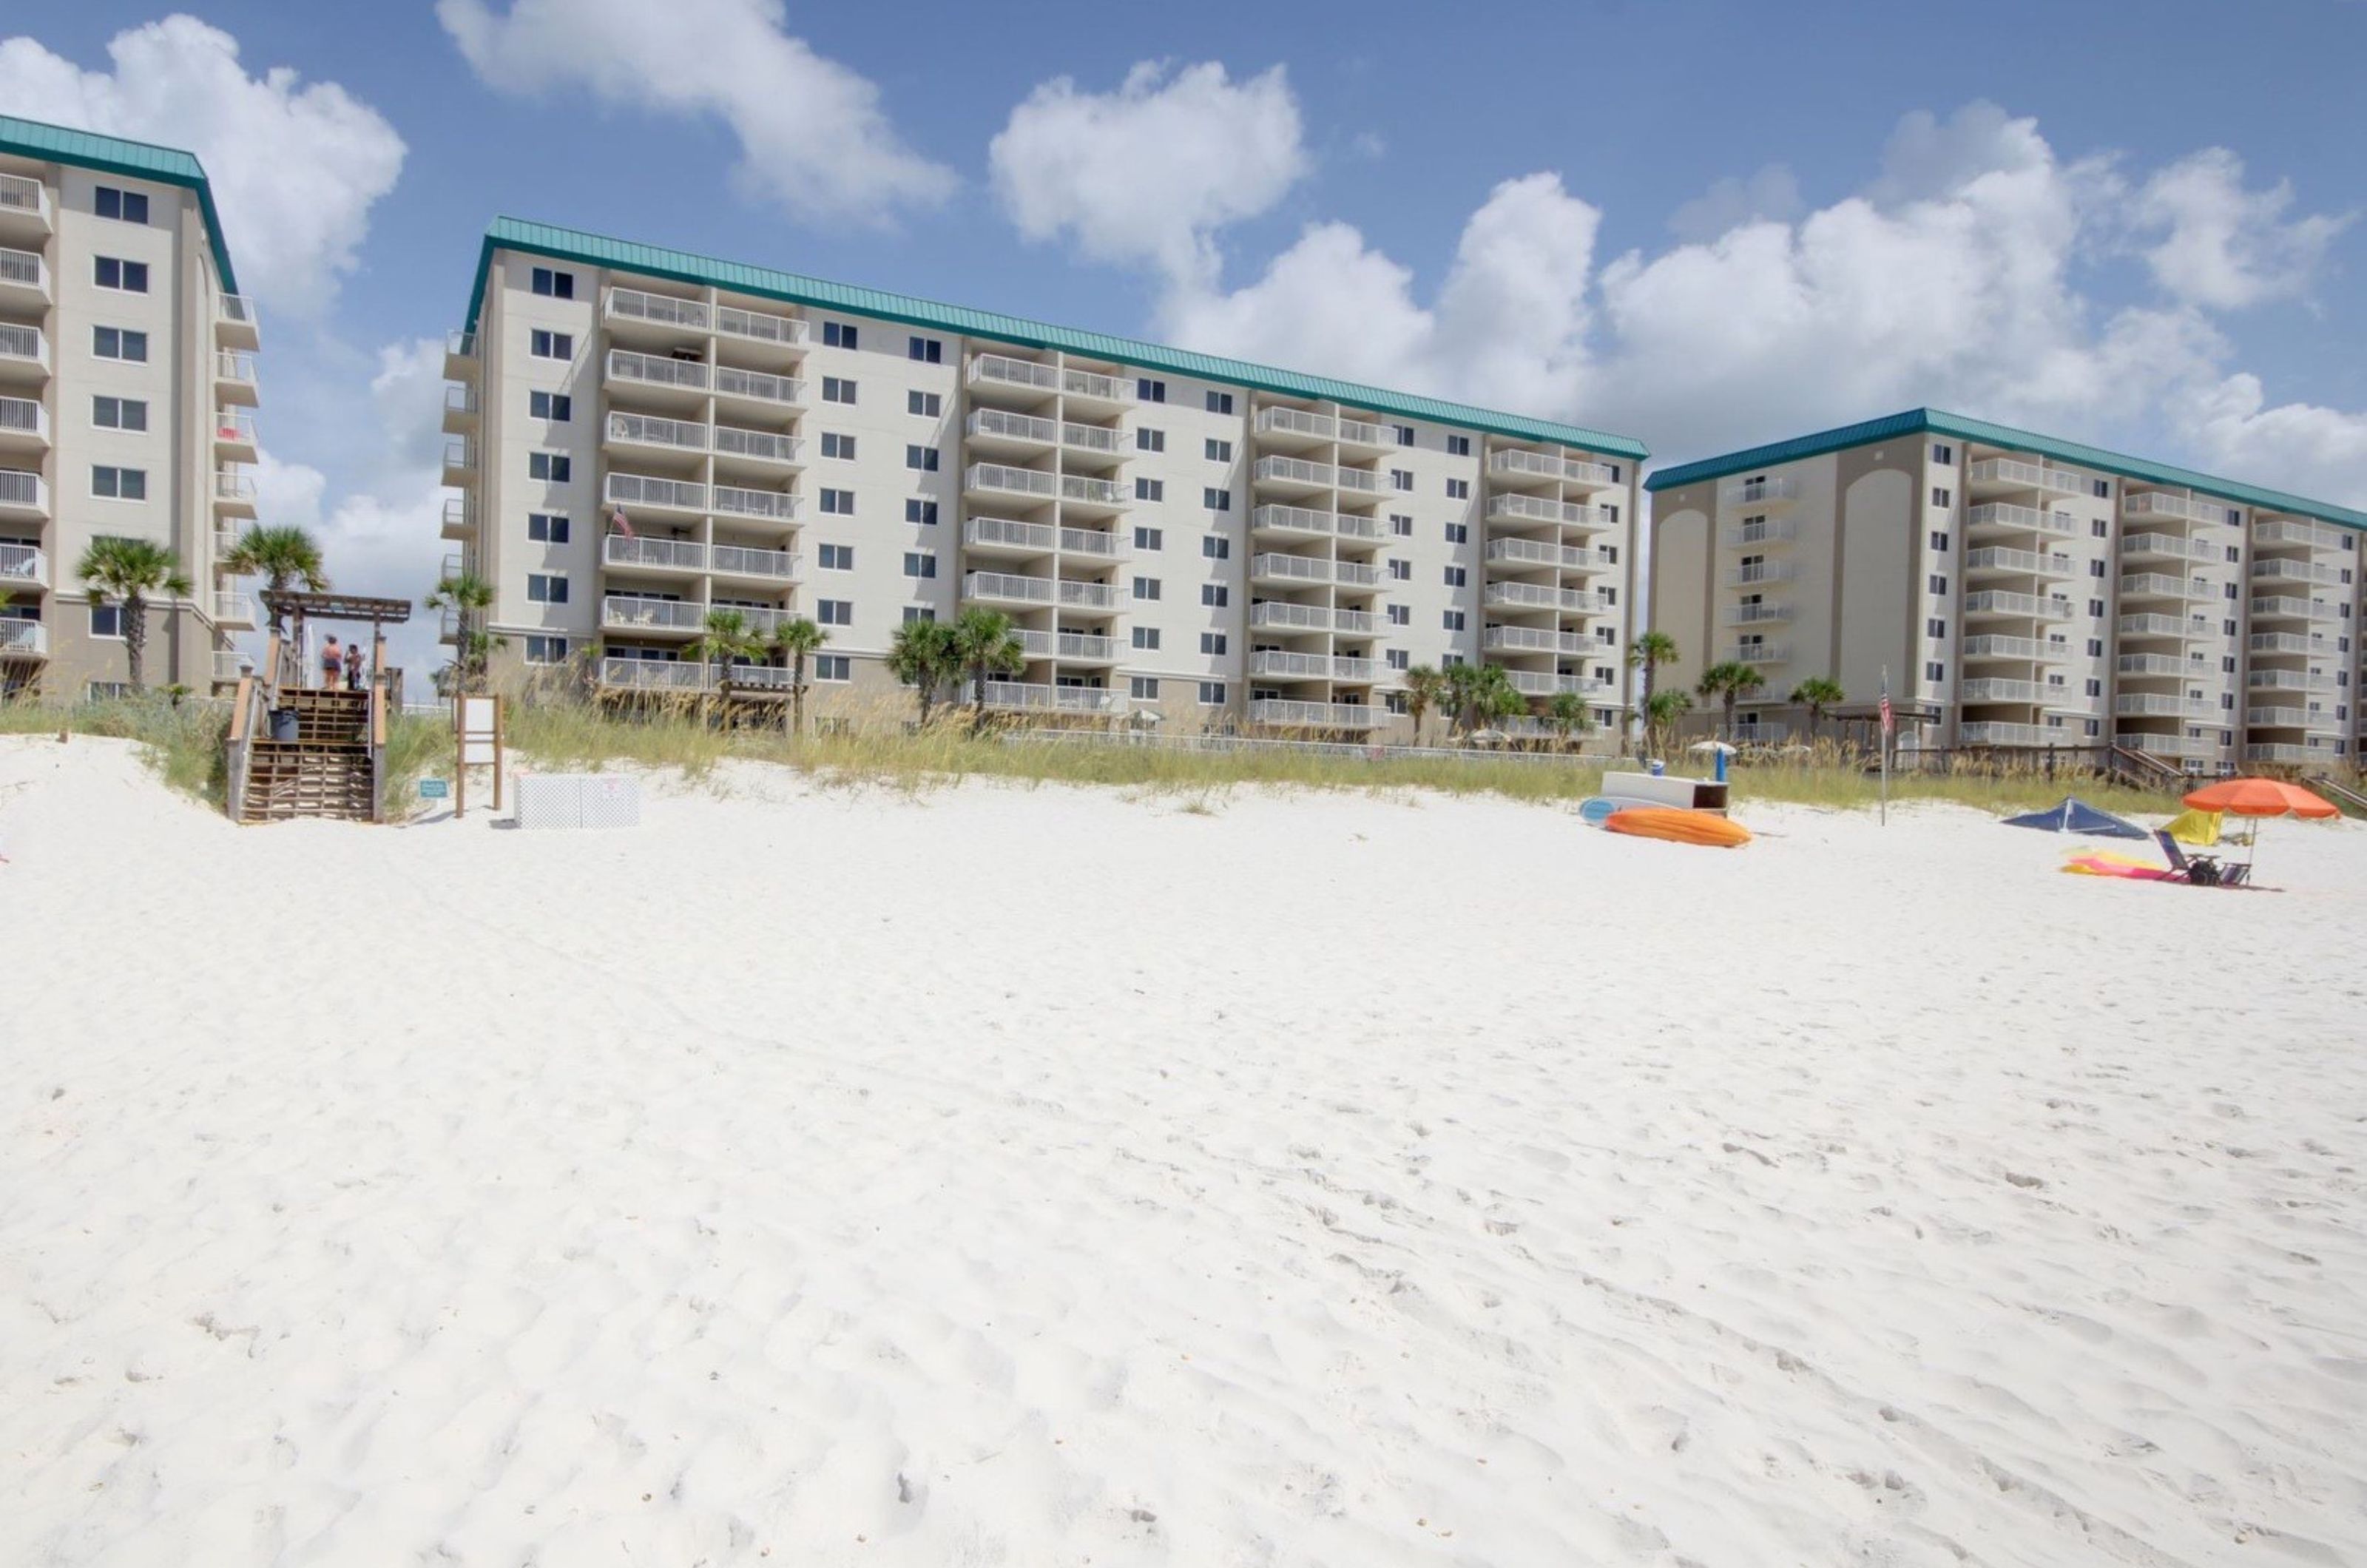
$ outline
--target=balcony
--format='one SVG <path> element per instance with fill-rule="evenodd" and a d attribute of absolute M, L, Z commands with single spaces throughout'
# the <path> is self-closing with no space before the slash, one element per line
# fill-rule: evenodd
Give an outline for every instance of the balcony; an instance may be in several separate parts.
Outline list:
<path fill-rule="evenodd" d="M 2327 602 L 2286 596 L 2253 597 L 2249 606 L 2251 617 L 2256 620 L 2283 620 L 2332 621 L 2337 615 L 2336 606 Z"/>
<path fill-rule="evenodd" d="M 252 350 L 259 347 L 259 313 L 254 302 L 243 296 L 225 294 L 218 297 L 218 310 L 215 321 L 216 342 L 219 346 Z"/>
<path fill-rule="evenodd" d="M 2090 488 L 2087 480 L 2078 473 L 2022 460 L 2000 457 L 1973 462 L 1966 470 L 1967 480 L 1976 494 L 2011 491 L 2034 491 L 2049 494 L 2072 495 L 2087 493 Z"/>
<path fill-rule="evenodd" d="M 1725 607 L 1721 616 L 1722 624 L 1729 626 L 1745 626 L 1789 622 L 1792 618 L 1792 605 L 1778 602 L 1762 602 Z"/>
<path fill-rule="evenodd" d="M 1114 560 L 1122 553 L 1123 543 L 1116 534 L 1098 530 L 1062 527 L 1059 531 L 1059 547 L 1063 554 Z"/>
<path fill-rule="evenodd" d="M 1737 587 L 1791 581 L 1795 575 L 1795 568 L 1789 562 L 1762 561 L 1745 563 L 1726 569 L 1721 574 L 1721 581 L 1726 586 Z"/>
<path fill-rule="evenodd" d="M 967 366 L 967 380 L 973 392 L 1018 394 L 1029 399 L 1052 396 L 1060 389 L 1060 373 L 1055 366 L 991 354 L 980 354 L 971 355 Z"/>
<path fill-rule="evenodd" d="M 613 534 L 603 538 L 602 558 L 606 567 L 661 571 L 704 572 L 708 567 L 707 547 L 690 541 L 637 537 Z"/>
<path fill-rule="evenodd" d="M 993 409 L 974 410 L 965 423 L 965 432 L 972 442 L 984 449 L 1036 448 L 1056 445 L 1060 434 L 1060 423 L 1051 419 Z"/>
<path fill-rule="evenodd" d="M 1340 584 L 1354 587 L 1376 587 L 1384 581 L 1384 570 L 1380 565 L 1346 560 L 1334 561 L 1334 580 Z"/>
<path fill-rule="evenodd" d="M 1791 542 L 1796 537 L 1797 523 L 1792 519 L 1776 518 L 1756 520 L 1721 529 L 1721 541 L 1727 547 L 1750 547 Z"/>
<path fill-rule="evenodd" d="M 695 634 L 702 630 L 707 606 L 697 602 L 636 595 L 610 594 L 602 599 L 601 624 L 605 629 L 635 633 L 664 633 Z"/>
<path fill-rule="evenodd" d="M 2246 681 L 2247 689 L 2327 693 L 2337 689 L 2337 682 L 2331 675 L 2317 672 L 2256 667 L 2248 671 Z"/>
<path fill-rule="evenodd" d="M 1067 506 L 1110 510 L 1121 509 L 1132 499 L 1128 488 L 1118 481 L 1082 475 L 1066 474 L 1059 476 L 1059 493 Z"/>
<path fill-rule="evenodd" d="M 2259 548 L 2296 547 L 2323 551 L 2340 550 L 2342 536 L 2338 531 L 2311 523 L 2289 519 L 2269 519 L 2256 522 L 2252 531 L 2253 544 Z"/>
<path fill-rule="evenodd" d="M 256 357 L 251 353 L 233 351 L 218 351 L 214 356 L 215 394 L 218 402 L 251 407 L 259 401 Z"/>
<path fill-rule="evenodd" d="M 1381 488 L 1381 476 L 1372 471 L 1342 466 L 1334 468 L 1334 482 L 1339 491 L 1377 495 Z"/>
<path fill-rule="evenodd" d="M 2038 534 L 2057 537 L 2075 537 L 2083 531 L 2080 520 L 2071 514 L 2010 503 L 1995 502 L 1972 506 L 1966 513 L 1967 530 L 1991 530 L 2021 534 Z"/>
<path fill-rule="evenodd" d="M 448 540 L 462 541 L 470 537 L 473 531 L 470 500 L 464 496 L 447 497 L 443 504 L 440 537 Z"/>
<path fill-rule="evenodd" d="M 2246 722 L 2248 727 L 2266 728 L 2310 729 L 2334 730 L 2335 727 L 2334 716 L 2330 710 L 2283 705 L 2258 705 L 2246 708 Z"/>
<path fill-rule="evenodd" d="M 2080 575 L 2081 566 L 2068 556 L 2045 554 L 2016 548 L 1993 547 L 1969 551 L 1964 557 L 1966 575 L 1998 573 L 2068 580 Z"/>
<path fill-rule="evenodd" d="M 46 660 L 49 651 L 46 626 L 39 622 L 14 618 L 0 618 L 0 660 Z"/>
<path fill-rule="evenodd" d="M 1269 456 L 1258 459 L 1252 466 L 1252 479 L 1257 487 L 1282 492 L 1307 492 L 1330 489 L 1334 481 L 1334 469 L 1329 465 L 1289 457 Z"/>
<path fill-rule="evenodd" d="M 43 238 L 51 231 L 52 220 L 51 197 L 48 189 L 40 181 L 13 174 L 0 174 L 0 234 L 28 239 Z"/>
<path fill-rule="evenodd" d="M 38 546 L 0 542 L 0 590 L 19 589 L 28 586 L 46 586 L 48 579 L 46 553 Z"/>
<path fill-rule="evenodd" d="M 996 496 L 1022 496 L 1039 501 L 1049 501 L 1059 494 L 1060 476 L 1048 471 L 990 463 L 976 463 L 965 469 L 965 491 L 975 495 Z"/>
<path fill-rule="evenodd" d="M 1565 483 L 1590 492 L 1615 486 L 1619 481 L 1609 466 L 1589 460 L 1567 458 L 1555 454 L 1508 448 L 1489 453 L 1488 472 L 1496 479 L 1509 483 Z"/>
<path fill-rule="evenodd" d="M 1328 511 L 1269 503 L 1251 509 L 1251 525 L 1253 532 L 1294 537 L 1317 537 L 1331 535 L 1334 527 L 1335 515 Z"/>
<path fill-rule="evenodd" d="M 2250 743 L 2244 747 L 2243 752 L 2246 761 L 2306 766 L 2325 766 L 2338 759 L 2329 748 L 2285 743 Z"/>
<path fill-rule="evenodd" d="M 0 396 L 0 451 L 37 455 L 50 446 L 50 422 L 45 405 L 39 400 Z"/>
<path fill-rule="evenodd" d="M 218 626 L 252 628 L 258 625 L 256 602 L 253 594 L 218 590 L 212 596 L 213 620 Z"/>
<path fill-rule="evenodd" d="M 48 305 L 51 298 L 51 280 L 45 260 L 40 253 L 0 246 L 0 303 L 37 313 Z"/>
<path fill-rule="evenodd" d="M 802 438 L 778 433 L 719 424 L 711 429 L 712 448 L 719 458 L 794 467 L 802 465 Z"/>
<path fill-rule="evenodd" d="M 1122 585 L 1079 580 L 1062 579 L 1057 582 L 1057 603 L 1064 607 L 1092 611 L 1115 611 L 1123 608 L 1127 602 L 1127 592 Z"/>
<path fill-rule="evenodd" d="M 804 383 L 798 379 L 771 373 L 719 365 L 714 371 L 712 388 L 718 400 L 733 399 L 771 408 L 792 407 L 803 404 L 805 393 Z"/>
<path fill-rule="evenodd" d="M 640 335 L 640 329 L 653 336 L 704 336 L 709 331 L 712 318 L 708 307 L 704 302 L 618 287 L 608 289 L 605 300 L 605 320 L 612 333 Z"/>
<path fill-rule="evenodd" d="M 677 393 L 705 393 L 712 385 L 712 370 L 703 362 L 678 359 L 620 349 L 610 349 L 606 361 L 606 379 L 622 388 Z"/>
<path fill-rule="evenodd" d="M 1253 582 L 1289 584 L 1328 584 L 1333 581 L 1332 562 L 1326 558 L 1263 553 L 1252 557 L 1251 563 L 1251 576 Z"/>
<path fill-rule="evenodd" d="M 1750 665 L 1770 665 L 1786 662 L 1790 656 L 1788 644 L 1758 642 L 1738 644 L 1730 648 L 1727 656 L 1731 660 Z"/>
<path fill-rule="evenodd" d="M 1276 601 L 1265 601 L 1252 604 L 1248 620 L 1251 629 L 1293 634 L 1323 633 L 1333 629 L 1333 611 L 1328 606 L 1293 604 Z"/>
<path fill-rule="evenodd" d="M 2339 586 L 2342 581 L 2339 571 L 2335 566 L 2316 564 L 2294 559 L 2271 558 L 2256 558 L 2252 563 L 2250 575 L 2256 582 L 2294 582 L 2330 587 Z"/>
<path fill-rule="evenodd" d="M 1960 656 L 1967 661 L 1990 660 L 2067 660 L 2073 653 L 2070 644 L 2021 637 L 1988 635 L 1965 637 L 1960 649 Z"/>
<path fill-rule="evenodd" d="M 1592 695 L 1606 690 L 1605 683 L 1591 677 L 1508 670 L 1507 676 L 1512 687 L 1525 696 L 1550 697 L 1564 694 Z"/>
<path fill-rule="evenodd" d="M 987 708 L 1002 711 L 1044 712 L 1093 715 L 1109 715 L 1123 711 L 1124 700 L 1120 694 L 1104 688 L 996 681 L 984 682 L 984 699 Z"/>
<path fill-rule="evenodd" d="M 1558 655 L 1580 655 L 1600 648 L 1599 639 L 1589 638 L 1580 634 L 1515 626 L 1494 626 L 1484 628 L 1481 646 L 1485 651 L 1513 653 L 1546 653 Z"/>
<path fill-rule="evenodd" d="M 2221 552 L 2208 542 L 2157 533 L 2126 535 L 2121 542 L 2120 552 L 2123 558 L 2129 561 L 2152 560 L 2206 562 L 2217 558 Z"/>
<path fill-rule="evenodd" d="M 1517 537 L 1498 537 L 1488 542 L 1484 558 L 1490 563 L 1514 568 L 1536 567 L 1585 571 L 1606 570 L 1615 565 L 1608 552 L 1589 547 L 1561 546 Z"/>
<path fill-rule="evenodd" d="M 1718 499 L 1722 509 L 1735 509 L 1764 506 L 1771 507 L 1789 507 L 1800 499 L 1801 488 L 1795 477 L 1772 477 L 1741 481 L 1721 487 Z"/>
<path fill-rule="evenodd" d="M 1372 611 L 1340 608 L 1332 611 L 1332 623 L 1335 631 L 1341 635 L 1358 637 L 1376 635 L 1380 628 L 1378 616 Z"/>
<path fill-rule="evenodd" d="M 1960 726 L 1959 738 L 1963 745 L 2024 748 L 2060 744 L 2065 738 L 2061 730 L 2043 726 L 2022 723 L 1968 723 Z"/>
<path fill-rule="evenodd" d="M 2117 656 L 2115 665 L 2118 674 L 2133 677 L 2203 678 L 2205 674 L 2216 674 L 2202 661 L 2171 655 L 2150 653 L 2125 653 Z"/>
<path fill-rule="evenodd" d="M 2214 755 L 2217 749 L 2215 745 L 2204 740 L 2178 735 L 2116 731 L 2114 740 L 2118 744 L 2146 754 L 2180 758 L 2203 758 Z"/>
<path fill-rule="evenodd" d="M 715 311 L 715 331 L 719 334 L 755 344 L 784 348 L 802 348 L 810 340 L 810 324 L 804 319 L 731 306 L 719 306 Z"/>
<path fill-rule="evenodd" d="M 701 423 L 629 412 L 611 412 L 603 428 L 603 446 L 612 449 L 655 449 L 675 453 L 707 451 L 710 439 L 709 427 Z"/>
<path fill-rule="evenodd" d="M 1283 406 L 1268 406 L 1259 410 L 1253 423 L 1253 431 L 1266 445 L 1286 445 L 1296 442 L 1319 444 L 1335 440 L 1338 423 L 1331 416 Z"/>
<path fill-rule="evenodd" d="M 1279 728 L 1366 730 L 1386 723 L 1389 716 L 1380 707 L 1358 704 L 1337 704 L 1282 699 L 1257 699 L 1248 703 L 1247 718 L 1251 724 Z"/>
<path fill-rule="evenodd" d="M 2114 698 L 2113 713 L 2122 716 L 2194 718 L 2215 718 L 2221 710 L 2214 703 L 2163 694 L 2123 693 Z"/>
<path fill-rule="evenodd" d="M 2202 616 L 2178 616 L 2149 613 L 2121 615 L 2116 624 L 2119 634 L 2124 637 L 2164 637 L 2185 639 L 2202 638 L 2213 635 L 2212 622 Z"/>
<path fill-rule="evenodd" d="M 1341 445 L 1377 450 L 1399 446 L 1394 430 L 1389 426 L 1343 414 L 1338 421 L 1338 440 Z"/>
<path fill-rule="evenodd" d="M 719 485 L 712 491 L 712 510 L 716 514 L 780 524 L 793 523 L 798 517 L 798 497 L 787 491 Z"/>
<path fill-rule="evenodd" d="M 1055 595 L 1055 582 L 1051 578 L 986 572 L 970 572 L 964 577 L 962 592 L 965 599 L 991 604 L 998 604 L 1025 606 L 1051 604 Z"/>
<path fill-rule="evenodd" d="M 218 684 L 232 684 L 255 671 L 255 660 L 253 656 L 239 649 L 215 649 L 211 656 L 211 681 Z"/>
<path fill-rule="evenodd" d="M 1057 660 L 1066 662 L 1106 664 L 1117 662 L 1121 647 L 1114 637 L 1099 634 L 1020 629 L 1014 632 L 1030 660 Z"/>
<path fill-rule="evenodd" d="M 1066 450 L 1118 459 L 1124 453 L 1123 433 L 1114 427 L 1064 422 L 1060 426 L 1060 443 Z"/>
<path fill-rule="evenodd" d="M 792 578 L 798 573 L 800 558 L 796 553 L 758 547 L 717 544 L 710 550 L 710 570 L 717 576 L 779 582 Z"/>
<path fill-rule="evenodd" d="M 707 487 L 698 483 L 664 478 L 611 471 L 606 477 L 604 497 L 608 505 L 629 507 L 643 513 L 670 513 L 685 517 L 705 514 L 708 508 Z"/>
<path fill-rule="evenodd" d="M 2248 645 L 2252 652 L 2271 655 L 2297 655 L 2316 657 L 2334 652 L 2334 645 L 2319 634 L 2271 633 L 2250 633 Z"/>
<path fill-rule="evenodd" d="M 2119 593 L 2123 600 L 2154 599 L 2183 600 L 2207 597 L 2210 591 L 2208 582 L 2158 573 L 2124 574 L 2119 580 Z"/>
<path fill-rule="evenodd" d="M 50 352 L 45 333 L 38 327 L 11 323 L 0 323 L 0 382 L 35 384 L 47 380 L 50 371 Z"/>
<path fill-rule="evenodd" d="M 50 504 L 46 483 L 40 474 L 27 470 L 0 468 L 0 518 L 19 521 L 44 521 L 50 516 Z"/>
<path fill-rule="evenodd" d="M 965 521 L 962 536 L 964 546 L 981 553 L 1031 556 L 1051 554 L 1058 546 L 1059 531 L 1054 525 L 977 515 Z"/>
<path fill-rule="evenodd" d="M 213 478 L 213 491 L 216 513 L 222 516 L 254 517 L 256 512 L 257 479 L 254 472 L 236 467 L 215 471 Z"/>
<path fill-rule="evenodd" d="M 2124 519 L 2131 523 L 2163 521 L 2188 524 L 2217 524 L 2226 522 L 2229 509 L 2223 504 L 2159 492 L 2141 492 L 2124 495 L 2122 508 Z"/>
<path fill-rule="evenodd" d="M 1985 615 L 2032 618 L 2047 621 L 2066 621 L 2071 618 L 2072 607 L 2069 602 L 2004 591 L 1988 591 L 1966 594 L 1962 604 L 1965 616 Z"/>
<path fill-rule="evenodd" d="M 1251 676 L 1279 680 L 1331 680 L 1333 673 L 1333 660 L 1330 655 L 1260 649 L 1251 653 L 1249 663 L 1249 672 Z"/>
<path fill-rule="evenodd" d="M 611 656 L 602 659 L 599 667 L 599 684 L 613 689 L 691 693 L 708 689 L 709 669 L 704 662 L 671 659 L 658 660 Z"/>
<path fill-rule="evenodd" d="M 1487 607 L 1514 610 L 1552 610 L 1569 613 L 1596 614 L 1609 607 L 1602 596 L 1591 590 L 1564 589 L 1517 581 L 1490 581 L 1483 587 L 1482 601 Z"/>
<path fill-rule="evenodd" d="M 481 367 L 478 336 L 472 332 L 454 331 L 447 333 L 443 375 L 447 380 L 471 381 L 477 379 Z"/>

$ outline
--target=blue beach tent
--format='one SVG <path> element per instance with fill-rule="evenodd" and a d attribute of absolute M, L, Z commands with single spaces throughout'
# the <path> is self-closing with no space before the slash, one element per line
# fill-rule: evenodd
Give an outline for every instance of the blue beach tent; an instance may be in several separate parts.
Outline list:
<path fill-rule="evenodd" d="M 2005 825 L 2067 833 L 2141 840 L 2150 837 L 2146 830 L 2134 824 L 2091 806 L 2075 796 L 2067 796 L 2058 806 L 2005 819 Z"/>

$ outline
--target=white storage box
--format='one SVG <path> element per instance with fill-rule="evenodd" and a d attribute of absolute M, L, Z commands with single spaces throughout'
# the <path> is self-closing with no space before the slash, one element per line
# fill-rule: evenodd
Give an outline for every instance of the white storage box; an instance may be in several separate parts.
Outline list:
<path fill-rule="evenodd" d="M 527 774 L 515 778 L 515 819 L 520 829 L 612 829 L 638 827 L 640 818 L 639 780 L 625 776 Z"/>

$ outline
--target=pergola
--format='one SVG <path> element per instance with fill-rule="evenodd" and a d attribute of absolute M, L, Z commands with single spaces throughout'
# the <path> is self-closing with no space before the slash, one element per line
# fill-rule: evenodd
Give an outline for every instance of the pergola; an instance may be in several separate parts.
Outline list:
<path fill-rule="evenodd" d="M 382 668 L 384 653 L 383 627 L 408 622 L 414 607 L 411 600 L 336 593 L 265 590 L 259 596 L 272 624 L 272 650 L 285 669 L 274 671 L 275 684 L 302 685 L 302 653 L 300 634 L 290 645 L 282 646 L 278 629 L 284 618 L 291 618 L 300 628 L 311 620 L 365 622 L 371 626 L 371 669 Z M 399 691 L 390 694 L 399 700 Z"/>

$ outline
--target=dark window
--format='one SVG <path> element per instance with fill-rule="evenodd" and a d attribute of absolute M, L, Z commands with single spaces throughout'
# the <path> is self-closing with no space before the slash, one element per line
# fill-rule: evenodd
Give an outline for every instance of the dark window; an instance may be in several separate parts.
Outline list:
<path fill-rule="evenodd" d="M 534 267 L 531 276 L 531 291 L 535 295 L 572 300 L 574 297 L 574 278 L 572 274 L 544 267 Z"/>

